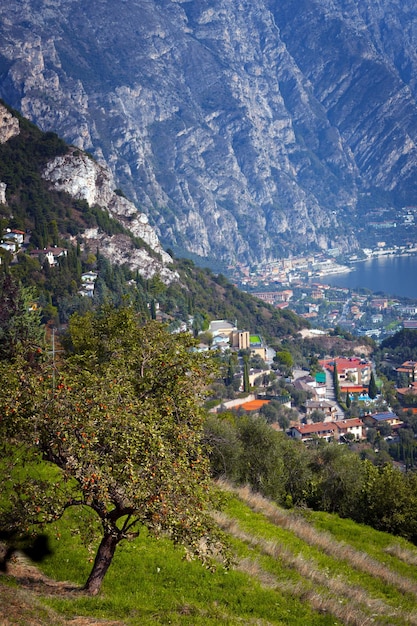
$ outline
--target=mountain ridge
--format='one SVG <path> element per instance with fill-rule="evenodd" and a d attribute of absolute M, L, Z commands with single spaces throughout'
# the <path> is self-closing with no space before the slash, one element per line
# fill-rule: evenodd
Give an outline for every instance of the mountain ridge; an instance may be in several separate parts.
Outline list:
<path fill-rule="evenodd" d="M 109 165 L 117 181 L 154 226 L 163 245 L 233 264 L 237 259 L 252 263 L 309 251 L 335 249 L 342 253 L 356 249 L 368 204 L 415 204 L 417 193 L 417 106 L 415 36 L 411 25 L 417 11 L 411 1 L 383 0 L 379 3 L 336 0 L 323 3 L 308 0 L 298 3 L 258 0 L 231 5 L 225 1 L 123 2 L 116 12 L 108 0 L 97 5 L 82 5 L 76 0 L 44 3 L 34 0 L 22 3 L 14 0 L 0 11 L 0 95 L 44 130 L 52 130 Z"/>

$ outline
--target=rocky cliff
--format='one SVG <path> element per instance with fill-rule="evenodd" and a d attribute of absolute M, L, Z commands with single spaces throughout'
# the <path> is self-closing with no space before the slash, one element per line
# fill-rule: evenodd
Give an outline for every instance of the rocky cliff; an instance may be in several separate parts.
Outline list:
<path fill-rule="evenodd" d="M 119 185 L 148 216 L 166 246 L 230 262 L 268 259 L 308 249 L 353 249 L 356 245 L 355 228 L 364 218 L 364 207 L 378 201 L 417 204 L 416 32 L 413 26 L 417 8 L 411 0 L 298 0 L 255 0 L 233 3 L 227 0 L 153 0 L 83 3 L 78 0 L 12 0 L 0 8 L 0 96 L 45 129 L 53 129 L 76 146 L 87 149 L 109 165 Z"/>
<path fill-rule="evenodd" d="M 158 274 L 166 284 L 178 278 L 178 274 L 168 267 L 172 262 L 171 256 L 164 251 L 154 229 L 150 226 L 146 215 L 138 211 L 134 204 L 121 195 L 115 188 L 113 176 L 107 167 L 99 164 L 89 155 L 71 146 L 67 153 L 49 160 L 39 175 L 56 191 L 64 191 L 76 200 L 85 200 L 90 207 L 98 206 L 132 233 L 136 239 L 142 241 L 143 245 L 137 245 L 128 234 L 119 233 L 115 235 L 109 235 L 98 228 L 89 228 L 77 235 L 90 249 L 99 248 L 102 254 L 114 263 L 128 265 L 131 269 L 136 270 L 146 279 Z M 19 119 L 0 103 L 0 143 L 5 143 L 20 133 Z M 0 203 L 7 206 L 7 185 L 0 180 Z"/>
<path fill-rule="evenodd" d="M 150 255 L 146 248 L 136 248 L 128 236 L 119 234 L 111 236 L 107 235 L 96 228 L 86 230 L 82 235 L 82 239 L 91 247 L 95 245 L 99 247 L 103 254 L 117 264 L 126 264 L 133 269 L 138 269 L 144 277 L 149 278 L 157 272 L 165 283 L 179 277 L 166 266 L 172 262 L 172 258 L 163 250 L 155 231 L 149 224 L 147 217 L 144 213 L 140 213 L 132 202 L 115 192 L 115 184 L 109 169 L 99 164 L 86 154 L 77 150 L 71 150 L 69 154 L 57 157 L 48 163 L 43 173 L 43 178 L 48 181 L 55 190 L 64 191 L 74 198 L 86 200 L 90 206 L 96 205 L 107 211 L 109 215 L 121 223 L 136 237 L 142 239 L 154 255 Z"/>

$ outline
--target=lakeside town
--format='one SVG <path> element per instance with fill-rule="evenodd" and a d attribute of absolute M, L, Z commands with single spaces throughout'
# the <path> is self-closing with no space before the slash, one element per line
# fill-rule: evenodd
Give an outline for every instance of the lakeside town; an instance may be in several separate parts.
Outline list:
<path fill-rule="evenodd" d="M 352 289 L 330 285 L 325 279 L 330 276 L 352 271 L 354 264 L 365 260 L 386 256 L 417 255 L 417 244 L 389 245 L 384 242 L 378 242 L 374 248 L 366 248 L 341 260 L 336 250 L 278 260 L 251 267 L 239 264 L 229 269 L 230 277 L 239 288 L 280 309 L 289 309 L 308 320 L 314 327 L 328 329 L 337 326 L 356 336 L 367 336 L 379 341 L 403 328 L 417 328 L 417 303 L 409 298 L 378 296 L 369 289 Z"/>
<path fill-rule="evenodd" d="M 309 320 L 313 327 L 328 329 L 337 326 L 357 336 L 367 336 L 379 341 L 403 328 L 417 328 L 417 303 L 409 298 L 379 296 L 368 289 L 351 289 L 331 286 L 325 278 L 352 271 L 357 263 L 375 258 L 399 256 L 413 256 L 417 254 L 417 205 L 397 207 L 368 207 L 366 223 L 356 215 L 352 217 L 351 226 L 361 247 L 353 253 L 344 255 L 337 247 L 326 251 L 290 257 L 252 266 L 237 263 L 227 269 L 227 274 L 237 287 L 280 309 L 287 308 Z"/>

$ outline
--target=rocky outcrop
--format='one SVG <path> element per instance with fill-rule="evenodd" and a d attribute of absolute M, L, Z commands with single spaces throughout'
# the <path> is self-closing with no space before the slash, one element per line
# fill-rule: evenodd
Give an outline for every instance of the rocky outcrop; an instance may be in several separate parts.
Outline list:
<path fill-rule="evenodd" d="M 13 137 L 18 135 L 20 133 L 19 120 L 13 115 L 8 110 L 4 105 L 0 103 L 0 144 L 3 144 Z M 0 182 L 0 204 L 6 205 L 7 203 L 6 192 L 7 186 L 5 182 Z"/>
<path fill-rule="evenodd" d="M 5 106 L 0 103 L 0 145 L 6 142 L 13 137 L 19 135 L 20 131 L 19 123 L 17 118 L 10 113 Z"/>
<path fill-rule="evenodd" d="M 411 0 L 364 0 L 359 3 L 348 0 L 254 0 L 235 3 L 225 0 L 170 0 L 118 3 L 116 11 L 111 0 L 81 5 L 76 0 L 26 1 L 11 0 L 0 8 L 0 95 L 46 130 L 54 130 L 79 148 L 87 149 L 109 166 L 118 184 L 146 214 L 165 245 L 233 263 L 237 259 L 251 261 L 270 259 L 307 250 L 334 248 L 348 250 L 357 246 L 356 231 L 364 221 L 366 208 L 374 202 L 417 204 L 417 65 L 415 23 L 417 8 Z"/>
<path fill-rule="evenodd" d="M 90 206 L 96 205 L 107 211 L 115 219 L 121 223 L 136 237 L 144 241 L 154 254 L 144 247 L 138 249 L 128 235 L 121 234 L 110 236 L 97 229 L 86 229 L 81 236 L 84 242 L 93 248 L 98 247 L 103 255 L 107 257 L 114 263 L 125 264 L 134 269 L 139 269 L 142 276 L 148 278 L 158 273 L 164 282 L 170 282 L 178 276 L 166 266 L 172 262 L 172 258 L 164 251 L 154 230 L 149 224 L 147 216 L 139 212 L 134 204 L 116 192 L 113 177 L 107 168 L 99 164 L 85 153 L 72 149 L 67 155 L 57 157 L 47 164 L 43 173 L 44 179 L 48 181 L 53 189 L 66 192 L 74 198 L 86 200 Z"/>
<path fill-rule="evenodd" d="M 99 248 L 102 254 L 114 263 L 127 265 L 134 270 L 138 270 L 143 277 L 150 278 L 157 273 L 166 284 L 178 279 L 178 274 L 168 267 L 172 262 L 171 256 L 164 251 L 155 231 L 150 225 L 146 215 L 138 211 L 134 204 L 121 195 L 120 191 L 115 189 L 113 177 L 108 168 L 98 163 L 89 155 L 73 147 L 69 147 L 67 153 L 47 162 L 41 175 L 54 190 L 67 192 L 72 198 L 85 200 L 89 206 L 97 206 L 101 208 L 126 228 L 126 232 L 135 236 L 135 242 L 129 234 L 119 234 L 111 236 L 98 229 L 88 229 L 78 235 L 88 247 L 94 249 Z M 0 103 L 0 142 L 5 143 L 20 133 L 19 120 Z M 6 191 L 7 185 L 0 181 L 0 204 L 7 204 Z"/>
<path fill-rule="evenodd" d="M 5 205 L 7 204 L 6 191 L 7 187 L 6 183 L 0 182 L 0 204 L 4 204 Z"/>

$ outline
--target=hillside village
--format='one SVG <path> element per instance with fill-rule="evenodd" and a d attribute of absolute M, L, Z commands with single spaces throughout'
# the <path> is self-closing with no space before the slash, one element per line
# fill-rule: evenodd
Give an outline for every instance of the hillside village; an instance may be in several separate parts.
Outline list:
<path fill-rule="evenodd" d="M 319 370 L 310 375 L 308 371 L 280 366 L 276 351 L 268 345 L 262 337 L 227 320 L 212 320 L 205 329 L 197 333 L 199 340 L 198 351 L 214 350 L 224 362 L 230 361 L 231 355 L 235 356 L 233 383 L 221 398 L 213 398 L 215 405 L 210 411 L 217 413 L 231 410 L 249 413 L 253 415 L 265 413 L 268 405 L 279 405 L 281 409 L 280 420 L 270 421 L 273 428 L 285 431 L 289 437 L 306 442 L 318 439 L 343 443 L 366 442 L 369 429 L 383 430 L 388 441 L 398 441 L 398 432 L 403 423 L 379 397 L 371 399 L 368 393 L 373 364 L 365 358 L 339 356 L 318 361 Z M 310 300 L 325 300 L 325 295 L 332 304 L 339 303 L 344 313 L 345 329 L 350 323 L 365 316 L 364 308 L 371 309 L 371 319 L 375 324 L 384 320 L 387 315 L 395 315 L 398 324 L 398 314 L 417 315 L 417 307 L 403 306 L 397 301 L 349 293 L 345 290 L 333 289 L 319 283 L 311 285 Z M 31 233 L 7 228 L 3 234 L 0 246 L 8 255 L 8 262 L 17 263 L 20 255 L 26 253 L 42 267 L 58 268 L 63 259 L 67 257 L 68 250 L 62 247 L 54 246 L 42 249 L 28 249 Z M 398 389 L 398 398 L 417 395 L 417 366 L 406 361 L 398 370 L 398 375 L 407 377 L 408 386 Z M 195 332 L 194 317 L 179 321 L 165 314 L 156 301 L 154 317 L 161 322 L 170 323 L 172 332 Z M 290 304 L 297 296 L 296 287 L 278 292 L 262 292 L 254 294 L 263 301 L 274 303 L 280 308 Z M 93 298 L 98 272 L 91 270 L 82 273 L 78 290 L 80 296 Z M 354 402 L 360 407 L 359 414 L 351 417 L 346 408 L 346 400 L 349 395 L 349 404 Z M 340 389 L 338 402 L 335 397 L 333 374 L 336 365 Z M 336 318 L 336 310 L 327 313 L 328 324 L 340 323 L 341 317 Z M 302 392 L 302 400 L 295 401 L 290 388 Z M 403 327 L 413 327 L 413 322 L 403 321 Z M 347 300 L 331 299 L 336 296 L 345 296 Z M 304 317 L 314 319 L 311 311 Z M 245 386 L 245 368 L 247 368 L 247 382 Z M 314 329 L 310 333 L 325 333 Z M 344 400 L 342 409 L 340 398 Z"/>
<path fill-rule="evenodd" d="M 30 242 L 30 232 L 26 232 L 16 229 L 6 229 L 1 238 L 0 243 L 0 248 L 9 254 L 7 262 L 14 264 L 19 262 L 19 254 L 27 252 L 32 260 L 37 261 L 42 268 L 46 262 L 50 267 L 58 267 L 62 259 L 67 257 L 69 251 L 65 248 L 56 246 L 51 246 L 40 249 L 27 249 Z M 94 294 L 95 283 L 98 276 L 98 272 L 89 271 L 81 274 L 81 280 L 78 291 L 79 295 L 92 298 Z M 0 266 L 2 262 L 2 257 L 0 254 Z"/>
<path fill-rule="evenodd" d="M 309 443 L 315 440 L 334 441 L 344 444 L 375 444 L 375 435 L 379 434 L 375 449 L 381 446 L 381 439 L 390 444 L 400 442 L 400 431 L 404 424 L 400 418 L 382 398 L 379 390 L 371 391 L 374 374 L 374 364 L 365 358 L 357 357 L 334 357 L 318 360 L 318 370 L 312 375 L 305 370 L 280 368 L 275 351 L 268 347 L 260 337 L 238 329 L 231 323 L 224 320 L 217 320 L 210 323 L 207 336 L 211 339 L 206 343 L 200 342 L 199 350 L 215 349 L 223 354 L 226 361 L 233 353 L 239 355 L 239 365 L 234 375 L 238 382 L 234 387 L 238 393 L 235 398 L 218 400 L 210 411 L 218 415 L 232 410 L 241 414 L 268 415 L 266 408 L 270 405 L 281 407 L 281 415 L 274 421 L 267 418 L 273 429 L 285 431 L 290 438 Z M 410 381 L 417 379 L 417 362 L 405 362 L 398 369 L 398 375 L 407 375 Z M 261 367 L 248 369 L 250 389 L 245 389 L 244 378 L 245 352 L 250 362 L 256 361 Z M 417 382 L 410 383 L 409 387 L 397 390 L 399 397 L 412 393 L 417 396 Z M 354 402 L 358 415 L 353 416 L 350 408 Z M 335 371 L 337 375 L 337 393 L 335 389 Z M 292 394 L 291 389 L 302 394 L 302 402 L 298 393 Z"/>

